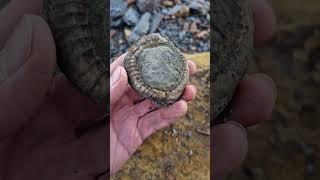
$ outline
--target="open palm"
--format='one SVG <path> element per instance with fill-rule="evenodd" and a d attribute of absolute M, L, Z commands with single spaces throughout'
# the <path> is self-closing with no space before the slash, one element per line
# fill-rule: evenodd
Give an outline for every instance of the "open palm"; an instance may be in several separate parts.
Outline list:
<path fill-rule="evenodd" d="M 122 65 L 123 65 L 124 55 L 115 60 L 111 67 L 110 94 L 111 105 L 110 132 L 110 142 L 111 173 L 115 173 L 123 165 L 142 143 L 145 139 L 158 130 L 167 126 L 176 121 L 180 117 L 184 115 L 187 111 L 187 105 L 186 101 L 190 101 L 195 97 L 196 91 L 195 87 L 191 85 L 187 85 L 183 95 L 183 99 L 168 107 L 162 108 L 157 108 L 150 100 L 142 98 L 136 91 L 134 91 L 130 85 L 128 85 L 126 72 Z M 189 71 L 191 75 L 196 72 L 196 66 L 190 61 L 188 61 L 189 67 Z"/>

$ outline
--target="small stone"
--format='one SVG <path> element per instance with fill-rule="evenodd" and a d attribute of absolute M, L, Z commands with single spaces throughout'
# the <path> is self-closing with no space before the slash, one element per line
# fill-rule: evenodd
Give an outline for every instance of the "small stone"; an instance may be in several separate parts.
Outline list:
<path fill-rule="evenodd" d="M 177 135 L 178 133 L 178 132 L 174 127 L 173 132 L 173 136 Z"/>
<path fill-rule="evenodd" d="M 111 29 L 110 32 L 110 38 L 113 38 L 116 33 L 116 30 L 115 29 Z"/>
<path fill-rule="evenodd" d="M 136 26 L 135 25 L 134 31 L 140 35 L 144 35 L 147 34 L 148 31 L 150 26 L 150 22 L 149 22 L 151 17 L 151 13 L 147 12 L 148 13 L 144 13 Z"/>
<path fill-rule="evenodd" d="M 135 41 L 140 37 L 148 33 L 150 26 L 150 22 L 149 22 L 151 17 L 151 13 L 147 12 L 145 13 L 144 13 L 137 24 L 134 28 L 129 39 L 130 44 L 131 43 Z"/>
<path fill-rule="evenodd" d="M 138 11 L 131 7 L 130 7 L 126 13 L 125 14 L 123 18 L 124 21 L 127 25 L 132 26 L 137 24 L 138 23 L 140 14 L 139 15 Z"/>
<path fill-rule="evenodd" d="M 181 5 L 175 5 L 174 7 L 170 9 L 168 13 L 169 15 L 173 15 L 177 13 L 182 9 Z"/>
<path fill-rule="evenodd" d="M 128 5 L 126 0 L 111 0 L 110 3 L 110 16 L 112 20 L 114 19 L 118 19 L 118 18 L 123 16 L 125 13 L 127 9 L 127 7 Z"/>
<path fill-rule="evenodd" d="M 162 7 L 161 12 L 163 15 L 167 15 L 169 11 L 168 10 L 167 8 L 163 8 Z"/>
<path fill-rule="evenodd" d="M 191 150 L 188 152 L 188 156 L 192 156 L 193 154 L 193 150 Z"/>
<path fill-rule="evenodd" d="M 165 6 L 170 6 L 170 7 L 174 5 L 174 3 L 173 2 L 169 0 L 166 0 L 161 3 Z"/>
<path fill-rule="evenodd" d="M 150 25 L 150 29 L 149 33 L 154 33 L 157 29 L 160 24 L 161 21 L 163 17 L 163 15 L 159 13 L 154 13 L 152 16 Z"/>
<path fill-rule="evenodd" d="M 123 24 L 123 19 L 122 18 L 118 18 L 118 19 L 111 20 L 110 25 L 110 26 L 114 28 L 119 27 Z"/>
<path fill-rule="evenodd" d="M 110 26 L 113 27 L 117 27 L 121 26 L 123 22 L 122 18 L 124 14 L 125 14 L 127 9 L 127 5 L 128 5 L 126 0 L 111 0 L 110 3 L 110 21 L 111 19 Z"/>
<path fill-rule="evenodd" d="M 187 138 L 193 137 L 192 136 L 192 131 L 188 131 L 186 134 Z"/>
<path fill-rule="evenodd" d="M 170 15 L 174 15 L 179 17 L 188 16 L 189 12 L 189 10 L 190 10 L 188 6 L 184 5 L 178 5 L 180 4 L 176 5 L 172 8 L 169 10 L 168 14 Z"/>
<path fill-rule="evenodd" d="M 132 33 L 133 32 L 129 29 L 126 28 L 124 29 L 125 39 L 128 41 Z"/>
<path fill-rule="evenodd" d="M 193 10 L 195 10 L 199 12 L 203 15 L 206 15 L 210 9 L 210 3 L 203 0 L 196 0 L 192 1 L 189 5 L 189 8 Z"/>
<path fill-rule="evenodd" d="M 136 4 L 140 11 L 142 12 L 151 11 L 158 7 L 159 7 L 159 6 L 161 2 L 161 0 L 137 0 Z"/>
<path fill-rule="evenodd" d="M 209 36 L 209 32 L 207 31 L 202 31 L 198 33 L 198 35 L 197 33 L 195 37 L 199 39 L 207 39 Z"/>
<path fill-rule="evenodd" d="M 184 5 L 183 6 L 182 4 L 181 9 L 177 14 L 176 12 L 176 16 L 180 17 L 184 17 L 189 15 L 190 9 L 188 6 Z"/>
<path fill-rule="evenodd" d="M 130 5 L 136 2 L 134 1 L 136 0 L 127 0 L 128 5 Z"/>
<path fill-rule="evenodd" d="M 185 22 L 183 26 L 183 30 L 186 31 L 188 31 L 190 26 L 190 23 L 189 22 Z"/>
<path fill-rule="evenodd" d="M 193 33 L 197 33 L 201 30 L 199 30 L 196 22 L 193 22 L 190 27 L 190 32 Z"/>
<path fill-rule="evenodd" d="M 179 39 L 182 40 L 185 38 L 186 34 L 185 30 L 184 32 L 183 30 L 180 34 L 179 32 Z"/>

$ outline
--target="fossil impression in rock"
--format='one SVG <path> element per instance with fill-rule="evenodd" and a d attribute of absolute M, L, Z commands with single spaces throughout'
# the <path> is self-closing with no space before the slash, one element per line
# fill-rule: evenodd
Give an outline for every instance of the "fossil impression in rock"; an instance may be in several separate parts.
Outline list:
<path fill-rule="evenodd" d="M 211 104 L 211 125 L 220 122 L 222 120 L 231 112 L 229 108 L 226 108 L 233 96 L 236 88 L 237 83 L 245 74 L 249 62 L 252 58 L 253 44 L 253 24 L 249 0 L 214 0 L 210 2 L 213 9 L 211 13 L 211 51 L 212 56 L 211 65 L 211 75 L 212 81 L 210 102 Z"/>
<path fill-rule="evenodd" d="M 93 1 L 87 0 L 44 0 L 44 7 L 43 14 L 49 25 L 53 34 L 55 40 L 57 52 L 57 60 L 60 69 L 70 81 L 74 83 L 82 92 L 92 98 L 96 102 L 106 102 L 108 87 L 108 73 L 106 64 L 107 60 L 106 60 L 108 52 L 106 26 L 107 17 L 106 0 L 97 0 Z"/>
<path fill-rule="evenodd" d="M 174 103 L 180 98 L 189 79 L 188 70 L 188 65 L 184 55 L 174 45 L 168 38 L 163 37 L 159 34 L 155 33 L 155 34 L 146 35 L 141 38 L 130 47 L 125 58 L 125 66 L 128 76 L 129 82 L 134 89 L 142 96 L 151 100 L 160 106 L 166 106 Z"/>

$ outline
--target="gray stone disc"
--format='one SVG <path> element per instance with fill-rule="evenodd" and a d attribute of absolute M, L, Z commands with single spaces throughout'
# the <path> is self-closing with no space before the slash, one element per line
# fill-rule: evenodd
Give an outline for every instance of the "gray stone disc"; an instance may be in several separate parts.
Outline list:
<path fill-rule="evenodd" d="M 156 34 L 145 35 L 130 47 L 125 58 L 125 66 L 128 76 L 129 82 L 134 89 L 142 96 L 151 100 L 160 106 L 166 106 L 174 103 L 180 98 L 189 79 L 188 70 L 188 65 L 184 55 L 179 49 L 177 49 L 171 41 L 163 37 L 159 34 L 155 33 Z"/>

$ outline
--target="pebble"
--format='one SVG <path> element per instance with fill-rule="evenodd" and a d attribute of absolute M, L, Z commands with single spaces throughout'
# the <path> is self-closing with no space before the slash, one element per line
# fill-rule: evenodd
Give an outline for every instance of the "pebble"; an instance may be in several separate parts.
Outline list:
<path fill-rule="evenodd" d="M 210 3 L 206 1 L 202 0 L 196 0 L 192 1 L 189 5 L 190 9 L 191 9 L 195 10 L 199 12 L 203 15 L 206 15 L 210 9 Z"/>
<path fill-rule="evenodd" d="M 183 30 L 180 34 L 179 32 L 179 39 L 182 40 L 185 38 L 186 34 L 185 30 L 184 32 Z"/>
<path fill-rule="evenodd" d="M 161 2 L 161 0 L 137 0 L 136 3 L 137 6 L 141 12 L 151 11 L 158 7 L 159 7 L 159 6 Z"/>
<path fill-rule="evenodd" d="M 194 36 L 197 38 L 202 39 L 207 39 L 209 36 L 209 32 L 207 31 L 202 31 L 198 33 Z"/>
<path fill-rule="evenodd" d="M 136 0 L 127 0 L 128 5 L 130 5 L 136 2 L 134 1 Z"/>
<path fill-rule="evenodd" d="M 190 150 L 188 153 L 189 156 L 192 156 L 193 154 L 193 150 Z"/>
<path fill-rule="evenodd" d="M 193 137 L 192 136 L 192 131 L 188 131 L 186 134 L 187 138 Z"/>
<path fill-rule="evenodd" d="M 123 18 L 124 21 L 127 25 L 132 26 L 137 24 L 139 20 L 139 16 L 140 16 L 139 12 L 135 9 L 131 7 L 130 7 L 125 14 Z"/>
<path fill-rule="evenodd" d="M 129 39 L 129 43 L 133 43 L 134 42 L 140 37 L 148 33 L 148 32 L 150 28 L 150 22 L 149 22 L 151 17 L 151 13 L 147 12 L 145 13 L 144 13 L 137 24 L 134 28 Z"/>
<path fill-rule="evenodd" d="M 196 22 L 193 22 L 190 27 L 190 32 L 193 33 L 198 33 L 199 31 L 198 27 Z"/>
<path fill-rule="evenodd" d="M 112 29 L 110 31 L 110 38 L 113 38 L 116 33 L 116 30 Z"/>
<path fill-rule="evenodd" d="M 110 3 L 110 15 L 111 19 L 110 26 L 113 27 L 117 27 L 121 26 L 123 22 L 122 18 L 125 13 L 126 13 L 127 7 L 128 5 L 126 0 L 111 0 Z"/>
<path fill-rule="evenodd" d="M 157 29 L 163 17 L 163 15 L 159 13 L 154 13 L 151 18 L 150 29 L 149 33 L 154 33 Z"/>
<path fill-rule="evenodd" d="M 165 6 L 173 6 L 175 4 L 173 2 L 169 0 L 166 0 L 161 3 Z"/>
<path fill-rule="evenodd" d="M 118 19 L 111 20 L 110 25 L 112 28 L 121 27 L 119 26 L 123 25 L 123 21 L 122 18 L 118 18 Z"/>
<path fill-rule="evenodd" d="M 127 9 L 127 5 L 128 5 L 126 0 L 111 0 L 110 3 L 110 17 L 113 19 L 117 19 L 121 17 L 125 14 Z"/>
<path fill-rule="evenodd" d="M 173 136 L 177 135 L 178 133 L 178 132 L 174 127 L 173 129 Z"/>
<path fill-rule="evenodd" d="M 126 28 L 124 30 L 125 39 L 128 41 L 132 33 L 132 31 L 130 29 Z"/>
<path fill-rule="evenodd" d="M 168 13 L 169 15 L 173 15 L 179 11 L 181 10 L 181 5 L 176 5 L 168 11 Z"/>

